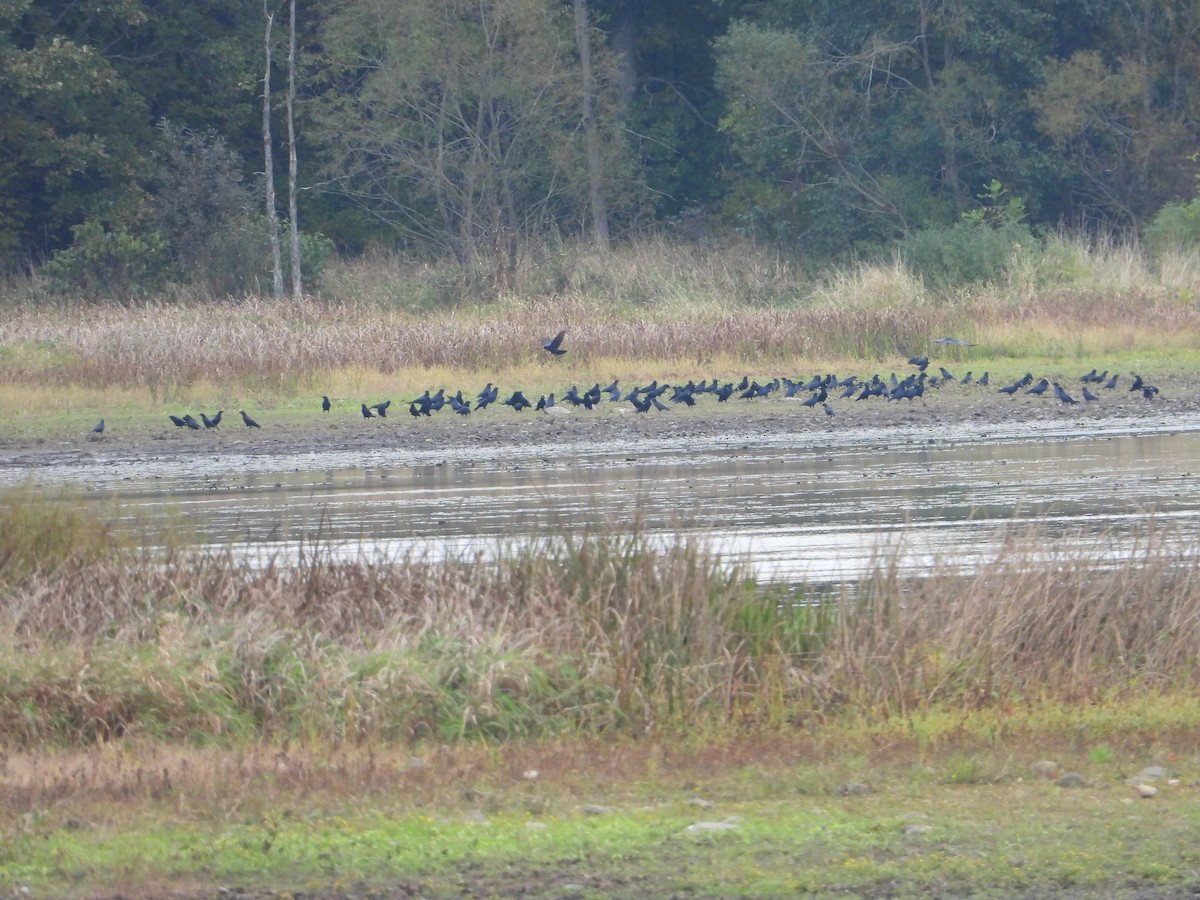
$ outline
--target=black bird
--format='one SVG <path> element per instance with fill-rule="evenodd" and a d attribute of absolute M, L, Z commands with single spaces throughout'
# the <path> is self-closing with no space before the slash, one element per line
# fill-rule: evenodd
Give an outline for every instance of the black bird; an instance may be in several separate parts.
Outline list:
<path fill-rule="evenodd" d="M 1129 391 L 1138 391 L 1143 389 L 1144 383 L 1141 376 L 1135 374 Z"/>
<path fill-rule="evenodd" d="M 364 401 L 361 406 L 361 413 L 364 419 L 369 419 L 375 417 L 375 414 L 373 413 L 371 408 L 367 406 Z"/>
<path fill-rule="evenodd" d="M 811 408 L 826 401 L 828 396 L 826 390 L 822 387 L 820 391 L 811 395 L 809 398 L 802 402 L 802 406 Z"/>
<path fill-rule="evenodd" d="M 979 378 L 976 383 L 982 386 L 989 386 L 989 373 L 985 371 L 984 375 Z"/>
<path fill-rule="evenodd" d="M 1058 382 L 1054 382 L 1053 384 L 1055 396 L 1064 404 L 1076 405 L 1079 401 L 1071 397 L 1061 386 Z"/>
<path fill-rule="evenodd" d="M 410 415 L 415 418 L 419 418 L 421 414 L 421 411 L 418 407 L 416 401 L 410 402 L 409 409 Z"/>
<path fill-rule="evenodd" d="M 835 414 L 833 409 L 827 402 L 822 404 L 825 413 L 827 417 L 831 417 Z"/>
<path fill-rule="evenodd" d="M 748 376 L 743 376 L 743 378 L 739 384 L 735 387 L 735 391 L 743 391 L 747 389 L 749 385 L 749 380 Z"/>
<path fill-rule="evenodd" d="M 1087 383 L 1102 381 L 1104 377 L 1097 374 L 1097 369 L 1093 368 L 1090 372 L 1080 377 L 1080 381 L 1086 384 Z"/>
<path fill-rule="evenodd" d="M 219 410 L 211 419 L 202 412 L 200 416 L 205 428 L 212 429 L 219 428 L 221 420 L 223 414 L 223 410 Z"/>
<path fill-rule="evenodd" d="M 608 395 L 608 400 L 611 402 L 615 402 L 620 400 L 620 392 L 618 388 L 618 383 L 615 378 L 610 384 L 610 385 L 602 389 L 602 392 Z"/>
<path fill-rule="evenodd" d="M 1152 400 L 1159 392 L 1159 390 L 1156 386 L 1148 385 L 1144 385 L 1142 389 L 1143 397 L 1148 400 Z"/>
<path fill-rule="evenodd" d="M 427 389 L 421 396 L 411 401 L 410 408 L 410 413 L 414 407 L 418 411 L 413 415 L 419 415 L 430 416 L 432 408 L 432 399 Z"/>
<path fill-rule="evenodd" d="M 204 427 L 207 429 L 213 428 L 212 421 L 204 412 L 201 412 L 200 417 Z"/>
<path fill-rule="evenodd" d="M 532 405 L 519 389 L 513 393 L 510 397 L 503 401 L 503 405 L 508 405 L 518 412 Z"/>
<path fill-rule="evenodd" d="M 386 411 L 391 404 L 391 399 L 375 404 L 370 407 L 380 417 L 386 417 Z"/>
<path fill-rule="evenodd" d="M 176 427 L 185 427 L 186 423 L 183 419 L 177 416 L 168 413 L 169 418 Z"/>
<path fill-rule="evenodd" d="M 445 404 L 444 393 L 444 389 L 439 389 L 438 392 L 429 398 L 429 408 L 433 411 L 440 411 Z"/>
<path fill-rule="evenodd" d="M 476 410 L 484 409 L 489 405 L 497 400 L 498 396 L 498 389 L 489 382 L 477 396 Z"/>
<path fill-rule="evenodd" d="M 321 407 L 323 412 L 329 412 L 331 408 L 331 404 L 330 400 L 328 396 L 323 396 L 322 401 Z"/>
<path fill-rule="evenodd" d="M 960 384 L 965 385 L 971 384 L 973 376 L 973 373 L 970 369 L 963 377 L 960 382 Z"/>
<path fill-rule="evenodd" d="M 461 390 L 457 395 L 449 397 L 447 401 L 454 412 L 460 415 L 465 416 L 470 414 L 471 410 L 470 404 L 464 401 L 461 396 Z"/>
<path fill-rule="evenodd" d="M 1099 398 L 1095 395 L 1085 386 L 1082 390 L 1082 395 L 1085 401 L 1090 402 L 1094 401 L 1098 401 Z"/>
<path fill-rule="evenodd" d="M 1116 387 L 1119 376 L 1119 374 L 1113 374 L 1106 383 L 1102 386 L 1106 389 L 1112 390 Z"/>
<path fill-rule="evenodd" d="M 726 402 L 733 393 L 735 389 L 734 385 L 730 382 L 714 390 L 715 395 L 717 396 L 718 402 Z"/>
<path fill-rule="evenodd" d="M 542 395 L 537 402 L 535 407 L 536 411 L 543 411 L 554 407 L 555 403 L 555 396 L 553 392 L 548 395 Z"/>
<path fill-rule="evenodd" d="M 658 395 L 651 395 L 649 399 L 653 406 L 660 411 L 668 411 L 669 408 L 658 399 Z"/>
<path fill-rule="evenodd" d="M 1049 388 L 1050 384 L 1046 378 L 1042 378 L 1034 386 L 1029 388 L 1025 393 L 1040 396 Z"/>
<path fill-rule="evenodd" d="M 260 428 L 260 425 L 243 410 L 239 412 L 243 421 L 246 426 L 252 428 Z"/>
<path fill-rule="evenodd" d="M 906 360 L 910 365 L 914 365 L 923 373 L 929 364 L 929 360 L 927 356 L 915 356 Z"/>
<path fill-rule="evenodd" d="M 1017 391 L 1022 387 L 1021 383 L 1019 381 L 1009 385 L 997 389 L 997 392 L 1004 393 L 1013 397 Z"/>
<path fill-rule="evenodd" d="M 561 345 L 565 335 L 565 329 L 560 332 L 554 337 L 542 343 L 542 348 L 554 356 L 561 356 L 567 352 Z"/>
<path fill-rule="evenodd" d="M 102 418 L 95 427 L 91 431 L 92 433 L 97 434 L 102 434 L 105 429 L 105 422 Z"/>
<path fill-rule="evenodd" d="M 629 399 L 637 413 L 644 413 L 648 411 L 653 401 L 652 397 L 648 395 L 644 399 L 640 400 L 635 396 Z"/>
<path fill-rule="evenodd" d="M 183 421 L 188 428 L 194 430 L 201 430 L 202 426 L 189 414 L 185 414 Z"/>
<path fill-rule="evenodd" d="M 953 375 L 949 371 L 943 367 L 939 367 L 939 371 L 943 381 L 945 382 L 954 381 L 955 379 Z"/>

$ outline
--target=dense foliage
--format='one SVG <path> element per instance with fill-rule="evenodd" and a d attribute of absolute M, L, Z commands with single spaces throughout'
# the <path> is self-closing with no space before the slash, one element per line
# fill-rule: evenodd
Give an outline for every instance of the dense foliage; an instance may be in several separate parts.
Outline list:
<path fill-rule="evenodd" d="M 1062 224 L 1101 232 L 1148 233 L 1153 241 L 1195 241 L 1196 145 L 1200 122 L 1200 7 L 1185 0 L 1063 2 L 1059 0 L 908 0 L 847 5 L 822 0 L 573 0 L 416 0 L 406 3 L 299 0 L 297 26 L 299 217 L 310 249 L 327 237 L 347 253 L 379 245 L 454 261 L 461 270 L 499 284 L 531 248 L 591 231 L 600 199 L 615 235 L 653 224 L 687 236 L 724 228 L 775 241 L 815 259 L 902 240 L 915 261 L 969 249 L 970 270 L 987 271 L 970 252 Z M 129 295 L 170 283 L 200 282 L 212 294 L 254 290 L 268 266 L 262 181 L 265 50 L 270 45 L 272 115 L 282 121 L 288 71 L 286 8 L 277 0 L 259 5 L 224 1 L 126 0 L 98 5 L 69 0 L 0 0 L 0 267 L 11 271 L 49 265 L 53 279 L 93 295 Z M 286 197 L 286 129 L 277 126 L 272 177 Z M 1018 218 L 994 202 L 1000 194 L 1020 201 Z M 590 72 L 581 72 L 581 41 L 590 41 Z M 988 228 L 1010 229 L 1002 242 L 979 233 Z"/>

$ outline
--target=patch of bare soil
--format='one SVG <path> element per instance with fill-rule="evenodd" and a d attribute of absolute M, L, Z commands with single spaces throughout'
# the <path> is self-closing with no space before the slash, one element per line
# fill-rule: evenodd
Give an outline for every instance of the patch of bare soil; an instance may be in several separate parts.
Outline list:
<path fill-rule="evenodd" d="M 411 418 L 406 407 L 393 404 L 389 417 L 365 421 L 356 407 L 322 413 L 315 402 L 312 417 L 299 422 L 294 414 L 273 416 L 270 410 L 254 411 L 261 429 L 245 428 L 237 417 L 227 418 L 219 429 L 198 431 L 172 426 L 164 413 L 162 426 L 134 429 L 112 422 L 103 434 L 86 433 L 24 440 L 0 438 L 0 467 L 19 470 L 50 466 L 174 463 L 186 469 L 189 461 L 227 459 L 234 466 L 238 457 L 287 457 L 406 452 L 492 458 L 528 448 L 669 447 L 682 451 L 715 443 L 738 447 L 793 439 L 800 445 L 876 442 L 885 444 L 899 433 L 989 439 L 1101 430 L 1111 433 L 1168 430 L 1196 420 L 1200 411 L 1200 383 L 1195 379 L 1159 379 L 1160 393 L 1148 399 L 1122 385 L 1109 392 L 1093 385 L 1098 401 L 1083 402 L 1079 384 L 1066 386 L 1080 402 L 1066 405 L 1052 395 L 1000 394 L 996 388 L 947 384 L 913 400 L 830 398 L 831 416 L 820 406 L 804 407 L 802 398 L 732 399 L 723 404 L 706 395 L 693 407 L 669 404 L 668 410 L 636 413 L 630 403 L 604 403 L 593 411 L 560 403 L 554 412 L 516 411 L 497 405 L 468 416 L 456 416 L 447 408 L 429 417 Z"/>

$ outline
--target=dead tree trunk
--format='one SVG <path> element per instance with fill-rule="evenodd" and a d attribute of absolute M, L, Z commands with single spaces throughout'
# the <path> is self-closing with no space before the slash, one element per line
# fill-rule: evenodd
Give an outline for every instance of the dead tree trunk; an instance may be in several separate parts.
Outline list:
<path fill-rule="evenodd" d="M 583 120 L 586 156 L 590 186 L 590 204 L 593 238 L 598 247 L 606 250 L 609 245 L 608 213 L 604 180 L 603 158 L 595 116 L 596 103 L 594 79 L 591 58 L 591 39 L 586 0 L 574 0 L 575 28 L 582 78 Z"/>
<path fill-rule="evenodd" d="M 286 111 L 288 142 L 288 204 L 289 212 L 291 291 L 294 299 L 300 299 L 303 295 L 300 246 L 297 210 L 297 157 L 294 122 L 296 27 L 296 0 L 290 0 L 289 52 L 288 57 L 288 89 L 286 99 Z"/>
<path fill-rule="evenodd" d="M 268 0 L 264 0 L 265 32 L 264 40 L 265 60 L 263 98 L 263 134 L 265 201 L 273 268 L 273 296 L 279 297 L 283 295 L 284 289 L 280 240 L 273 176 L 273 161 L 271 131 L 271 90 L 270 86 L 271 74 L 271 33 L 274 17 L 268 8 Z"/>

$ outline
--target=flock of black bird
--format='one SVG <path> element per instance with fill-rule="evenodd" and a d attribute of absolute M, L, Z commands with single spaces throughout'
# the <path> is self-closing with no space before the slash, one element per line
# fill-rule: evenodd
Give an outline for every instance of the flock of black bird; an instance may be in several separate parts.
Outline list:
<path fill-rule="evenodd" d="M 429 390 L 408 402 L 408 413 L 415 418 L 429 417 L 447 407 L 463 417 L 497 402 L 518 412 L 528 408 L 545 411 L 566 405 L 590 410 L 604 403 L 629 403 L 637 413 L 669 410 L 672 403 L 693 407 L 699 399 L 710 394 L 719 402 L 765 398 L 777 395 L 787 399 L 807 395 L 799 404 L 804 407 L 821 406 L 826 416 L 836 415 L 830 399 L 903 401 L 923 397 L 927 391 L 952 383 L 990 387 L 990 377 L 987 371 L 977 378 L 969 371 L 959 378 L 940 365 L 937 374 L 929 375 L 929 356 L 915 356 L 906 361 L 916 370 L 900 379 L 893 372 L 887 380 L 876 374 L 864 381 L 853 375 L 841 379 L 832 374 L 814 376 L 807 380 L 777 377 L 763 384 L 746 376 L 739 383 L 701 380 L 679 385 L 653 382 L 623 390 L 615 380 L 604 388 L 597 383 L 582 393 L 574 385 L 557 397 L 551 393 L 531 402 L 519 389 L 501 401 L 499 389 L 490 382 L 472 399 L 464 397 L 461 389 L 452 395 L 445 389 Z M 1052 388 L 1054 397 L 1063 404 L 1074 405 L 1080 403 L 1061 384 L 1027 374 L 1012 383 L 997 388 L 998 394 L 1042 396 Z M 1116 390 L 1120 375 L 1094 369 L 1080 378 L 1083 402 L 1098 402 L 1099 398 L 1090 388 Z M 189 414 L 168 416 L 176 427 L 199 430 L 220 428 L 223 410 L 210 417 L 202 411 L 199 422 Z M 388 400 L 373 404 L 360 403 L 363 419 L 386 418 L 392 401 Z M 1140 393 L 1146 400 L 1153 400 L 1160 390 L 1134 374 L 1128 390 Z M 541 345 L 553 358 L 564 355 L 565 329 Z M 975 345 L 950 336 L 933 342 L 942 346 L 970 347 Z M 244 425 L 252 429 L 261 426 L 244 411 L 239 411 Z M 327 413 L 334 407 L 328 395 L 322 397 L 321 410 Z M 91 431 L 102 435 L 105 425 L 103 418 Z"/>

